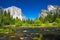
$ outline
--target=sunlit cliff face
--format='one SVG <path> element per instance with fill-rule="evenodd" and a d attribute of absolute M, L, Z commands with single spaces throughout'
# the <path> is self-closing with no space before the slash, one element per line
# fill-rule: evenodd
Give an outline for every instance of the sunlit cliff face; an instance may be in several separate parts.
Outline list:
<path fill-rule="evenodd" d="M 21 9 L 17 7 L 13 6 L 3 9 L 6 10 L 8 13 L 8 10 L 13 17 L 14 18 L 18 17 L 19 19 L 24 20 L 25 18 L 25 17 L 22 13 Z"/>
<path fill-rule="evenodd" d="M 40 12 L 39 17 L 43 17 L 43 18 L 47 16 L 48 14 L 47 15 L 47 11 L 48 13 L 51 12 L 53 16 L 55 13 L 60 14 L 60 6 L 48 5 L 47 10 L 41 10 L 41 14 Z"/>
<path fill-rule="evenodd" d="M 51 5 L 48 5 L 48 11 L 56 10 L 57 8 Z"/>

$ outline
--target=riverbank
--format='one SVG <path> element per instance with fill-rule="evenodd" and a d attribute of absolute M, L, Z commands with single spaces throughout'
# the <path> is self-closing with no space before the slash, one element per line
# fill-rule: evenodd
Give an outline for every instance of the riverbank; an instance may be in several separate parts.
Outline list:
<path fill-rule="evenodd" d="M 50 40 L 50 38 L 55 39 L 55 36 L 57 39 L 57 35 L 59 38 L 60 32 L 58 28 L 51 28 L 53 29 L 49 28 L 44 28 L 46 29 L 42 28 L 23 28 L 25 27 L 19 28 L 20 27 L 16 28 L 15 27 L 16 31 L 15 32 L 11 32 L 7 33 L 6 32 L 2 33 L 0 33 L 0 40 L 22 40 L 20 39 L 26 40 L 24 39 L 29 40 L 43 40 L 43 39 L 46 40 L 46 39 Z M 4 30 L 6 30 L 5 28 Z M 10 28 L 10 30 L 11 30 L 11 29 Z M 42 38 L 42 39 L 41 39 L 41 38 Z"/>
<path fill-rule="evenodd" d="M 56 30 L 54 31 L 58 30 L 59 32 L 60 28 L 60 27 L 41 27 L 35 26 L 37 27 L 32 27 L 24 26 L 26 27 L 22 26 L 17 27 L 15 26 L 11 26 L 9 27 L 4 27 L 0 28 L 0 33 L 14 33 L 19 31 L 23 31 L 24 29 L 28 30 L 27 29 L 32 31 L 33 32 L 35 30 L 37 30 L 37 33 L 40 29 L 40 31 L 44 30 L 42 31 L 51 31 L 49 30 L 53 31 Z"/>

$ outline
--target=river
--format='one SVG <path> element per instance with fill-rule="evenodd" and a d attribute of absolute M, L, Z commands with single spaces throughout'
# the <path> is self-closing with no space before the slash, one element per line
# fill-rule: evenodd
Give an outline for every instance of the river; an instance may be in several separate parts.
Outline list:
<path fill-rule="evenodd" d="M 57 27 L 53 28 L 17 28 L 15 33 L 3 34 L 5 33 L 2 34 L 1 32 L 0 36 L 0 40 L 40 40 L 41 37 L 40 36 L 41 33 L 43 37 L 41 40 L 60 40 L 60 28 L 55 28 Z M 35 37 L 38 39 L 33 39 Z M 36 35 L 38 36 L 35 36 Z"/>

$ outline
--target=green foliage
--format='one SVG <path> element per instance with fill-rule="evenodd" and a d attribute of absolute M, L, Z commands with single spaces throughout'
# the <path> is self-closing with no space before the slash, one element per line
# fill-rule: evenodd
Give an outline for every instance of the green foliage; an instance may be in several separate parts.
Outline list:
<path fill-rule="evenodd" d="M 33 40 L 42 40 L 43 35 L 41 34 L 35 34 Z"/>
<path fill-rule="evenodd" d="M 53 14 L 54 13 L 48 12 L 47 11 L 47 16 L 44 18 L 40 17 L 39 20 L 41 20 L 41 21 L 44 25 L 42 26 L 53 26 L 51 27 L 56 26 L 60 26 L 60 14 L 57 13 L 57 12 Z"/>
<path fill-rule="evenodd" d="M 15 19 L 13 19 L 12 15 L 11 17 L 9 10 L 8 12 L 4 11 L 5 12 L 0 13 L 0 26 L 10 25 L 21 26 L 35 26 L 33 27 L 38 26 L 48 26 L 46 25 L 51 26 L 58 25 L 59 27 L 60 21 L 60 15 L 59 15 L 56 13 L 52 14 L 54 13 L 48 12 L 47 13 L 48 15 L 44 18 L 40 17 L 33 20 L 31 19 L 22 20 L 18 19 L 18 17 Z"/>
<path fill-rule="evenodd" d="M 10 14 L 10 12 L 7 13 L 5 10 L 4 12 L 0 13 L 0 26 L 7 25 L 14 24 L 14 20 Z"/>
<path fill-rule="evenodd" d="M 58 23 L 60 23 L 60 18 L 56 18 L 55 22 Z"/>
<path fill-rule="evenodd" d="M 19 20 L 17 16 L 15 20 L 15 25 L 18 26 L 22 26 L 22 23 L 20 19 Z"/>
<path fill-rule="evenodd" d="M 7 29 L 0 29 L 0 33 L 4 33 L 9 32 L 7 33 L 13 32 L 14 32 L 14 31 Z"/>
<path fill-rule="evenodd" d="M 40 26 L 42 23 L 39 19 L 35 19 L 34 22 L 35 27 L 36 26 Z"/>

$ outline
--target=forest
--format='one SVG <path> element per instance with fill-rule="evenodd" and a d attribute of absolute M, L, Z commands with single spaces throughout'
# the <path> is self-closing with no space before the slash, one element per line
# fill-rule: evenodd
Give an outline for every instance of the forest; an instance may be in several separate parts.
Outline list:
<path fill-rule="evenodd" d="M 30 19 L 22 20 L 18 19 L 18 18 L 17 16 L 14 20 L 13 16 L 11 16 L 9 10 L 8 13 L 5 11 L 3 13 L 3 10 L 0 14 L 0 27 L 10 27 L 14 26 L 19 27 L 34 27 L 32 28 L 39 27 L 59 27 L 60 25 L 60 14 L 56 13 L 58 12 L 54 13 L 54 14 L 53 16 L 51 12 L 47 12 L 48 15 L 44 18 L 40 17 L 35 18 L 34 20 Z"/>

